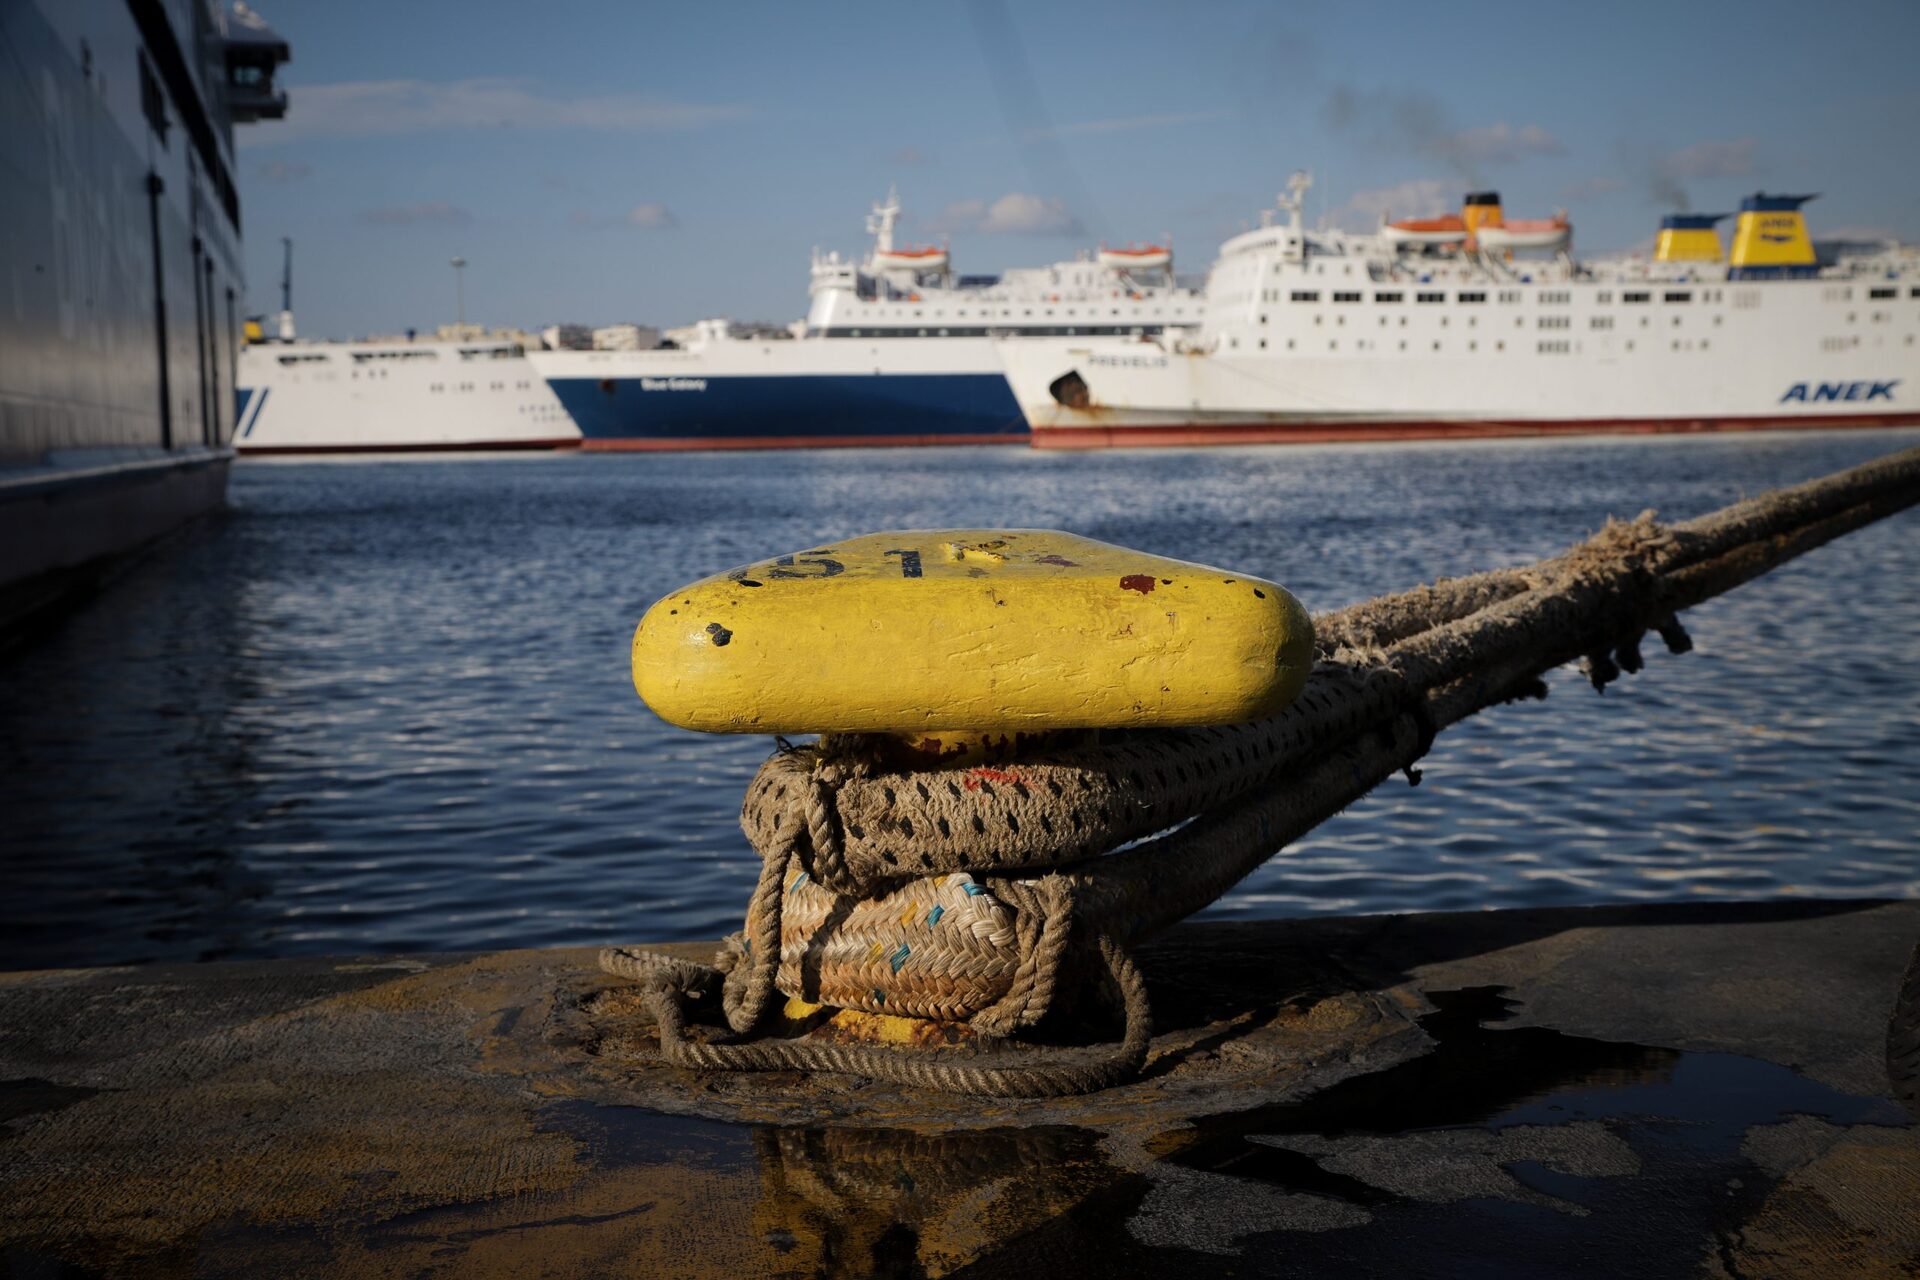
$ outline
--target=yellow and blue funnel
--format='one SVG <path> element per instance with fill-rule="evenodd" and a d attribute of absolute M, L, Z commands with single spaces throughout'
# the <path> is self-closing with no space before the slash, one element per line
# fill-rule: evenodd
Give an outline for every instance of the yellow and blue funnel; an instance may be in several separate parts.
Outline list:
<path fill-rule="evenodd" d="M 1672 214 L 1662 218 L 1656 244 L 1654 259 L 1660 262 L 1719 262 L 1722 258 L 1722 248 L 1715 224 L 1731 215 L 1720 214 Z"/>
<path fill-rule="evenodd" d="M 1758 193 L 1742 200 L 1729 261 L 1729 279 L 1753 279 L 1810 276 L 1817 272 L 1816 257 L 1800 207 L 1817 196 L 1770 195 Z"/>

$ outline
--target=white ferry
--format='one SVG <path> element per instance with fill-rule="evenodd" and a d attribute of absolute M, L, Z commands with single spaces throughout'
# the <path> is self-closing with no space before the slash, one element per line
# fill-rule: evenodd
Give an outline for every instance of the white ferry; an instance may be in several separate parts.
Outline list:
<path fill-rule="evenodd" d="M 1205 318 L 1198 330 L 1154 339 L 1038 339 L 997 343 L 1009 382 L 1039 446 L 1079 447 L 1912 424 L 1920 417 L 1920 252 L 1897 244 L 1861 246 L 1823 261 L 1809 237 L 1800 208 L 1813 196 L 1754 195 L 1740 203 L 1730 252 L 1724 253 L 1716 225 L 1730 215 L 1677 215 L 1664 219 L 1653 256 L 1579 262 L 1566 217 L 1507 222 L 1496 194 L 1477 193 L 1458 216 L 1387 222 L 1373 233 L 1308 232 L 1300 219 L 1309 177 L 1296 173 L 1279 205 L 1288 216 L 1226 241 L 1207 281 Z"/>
<path fill-rule="evenodd" d="M 1074 261 L 991 276 L 955 276 L 946 246 L 895 243 L 900 206 L 893 192 L 867 219 L 873 247 L 860 264 L 816 251 L 812 260 L 810 310 L 799 337 L 745 336 L 722 320 L 702 322 L 694 339 L 678 349 L 533 353 L 532 358 L 578 426 L 588 449 L 685 449 L 1026 442 L 1027 429 L 1001 371 L 989 334 L 1144 337 L 1200 321 L 1202 297 L 1175 281 L 1170 244 L 1103 248 Z"/>
<path fill-rule="evenodd" d="M 545 449 L 577 447 L 580 434 L 517 341 L 396 341 L 350 342 L 275 340 L 248 344 L 240 358 L 235 448 L 241 455 Z"/>

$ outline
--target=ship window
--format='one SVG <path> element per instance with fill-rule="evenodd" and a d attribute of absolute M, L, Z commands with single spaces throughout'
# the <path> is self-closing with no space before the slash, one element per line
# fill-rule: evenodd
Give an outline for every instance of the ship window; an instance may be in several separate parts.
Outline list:
<path fill-rule="evenodd" d="M 1602 304 L 1612 303 L 1612 295 L 1611 291 L 1604 290 L 1596 292 L 1595 301 Z"/>
<path fill-rule="evenodd" d="M 1460 292 L 1457 300 L 1461 303 L 1483 303 L 1486 299 L 1485 292 Z"/>
<path fill-rule="evenodd" d="M 1644 291 L 1626 291 L 1621 294 L 1623 303 L 1644 303 L 1649 301 L 1651 293 Z"/>
<path fill-rule="evenodd" d="M 1399 303 L 1403 301 L 1404 294 L 1400 292 L 1382 292 L 1374 295 L 1374 302 L 1379 303 Z"/>
<path fill-rule="evenodd" d="M 1317 302 L 1319 298 L 1319 291 L 1305 290 L 1293 290 L 1290 298 L 1294 302 Z"/>
<path fill-rule="evenodd" d="M 1357 292 L 1347 292 L 1335 291 L 1332 296 L 1335 303 L 1356 303 L 1362 301 L 1362 295 Z"/>
<path fill-rule="evenodd" d="M 1517 290 L 1503 290 L 1498 293 L 1498 301 L 1501 303 L 1518 303 L 1521 299 L 1521 293 Z"/>
<path fill-rule="evenodd" d="M 1915 298 L 1920 298 L 1920 286 L 1915 286 L 1910 288 L 1909 292 L 1909 296 Z"/>
<path fill-rule="evenodd" d="M 1539 300 L 1542 305 L 1564 305 L 1570 301 L 1570 292 L 1561 290 L 1562 291 L 1543 291 L 1539 296 Z"/>
<path fill-rule="evenodd" d="M 289 366 L 312 363 L 325 363 L 330 358 L 325 354 L 297 354 L 278 356 L 278 362 L 283 366 Z"/>
<path fill-rule="evenodd" d="M 1441 292 L 1419 292 L 1416 296 L 1417 302 L 1423 304 L 1445 302 L 1445 294 Z"/>
<path fill-rule="evenodd" d="M 1613 324 L 1613 318 L 1609 316 L 1595 316 L 1590 318 L 1590 328 L 1598 330 L 1612 329 Z"/>
<path fill-rule="evenodd" d="M 1565 329 L 1570 327 L 1570 318 L 1565 316 L 1542 316 L 1537 319 L 1537 324 L 1540 329 Z"/>
<path fill-rule="evenodd" d="M 1691 291 L 1679 290 L 1677 291 L 1666 291 L 1663 295 L 1663 300 L 1670 303 L 1677 302 L 1689 302 L 1692 297 Z"/>
<path fill-rule="evenodd" d="M 1869 290 L 1869 299 L 1890 299 L 1897 297 L 1897 289 L 1891 288 L 1875 288 Z"/>

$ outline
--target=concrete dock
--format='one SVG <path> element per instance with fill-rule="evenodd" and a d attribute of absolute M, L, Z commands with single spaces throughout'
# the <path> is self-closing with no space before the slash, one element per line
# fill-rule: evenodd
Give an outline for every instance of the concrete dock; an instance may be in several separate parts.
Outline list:
<path fill-rule="evenodd" d="M 1909 1275 L 1920 1273 L 1920 1142 L 1905 1065 L 1889 1073 L 1888 1042 L 1916 1034 L 1899 994 L 1920 930 L 1920 902 L 1799 901 L 1183 925 L 1141 952 L 1159 1029 L 1142 1079 L 1091 1098 L 1022 1102 L 943 1097 L 844 1076 L 696 1076 L 657 1063 L 637 1002 L 583 950 L 227 963 L 0 975 L 0 1275 L 554 1276 L 911 1275 Z"/>

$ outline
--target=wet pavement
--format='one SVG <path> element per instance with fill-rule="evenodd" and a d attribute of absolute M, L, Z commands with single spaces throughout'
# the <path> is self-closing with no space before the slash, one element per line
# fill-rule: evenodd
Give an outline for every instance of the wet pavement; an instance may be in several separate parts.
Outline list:
<path fill-rule="evenodd" d="M 1090 1098 L 1031 1101 L 950 1098 L 842 1076 L 694 1076 L 657 1063 L 631 997 L 578 950 L 53 972 L 0 976 L 0 1275 L 1241 1275 L 1906 1275 L 1920 1265 L 1920 1135 L 1888 1070 L 1888 1036 L 1913 1035 L 1898 995 L 1920 928 L 1920 903 L 1822 902 L 1575 909 L 1182 926 L 1141 953 L 1160 1028 L 1141 1080 Z"/>

